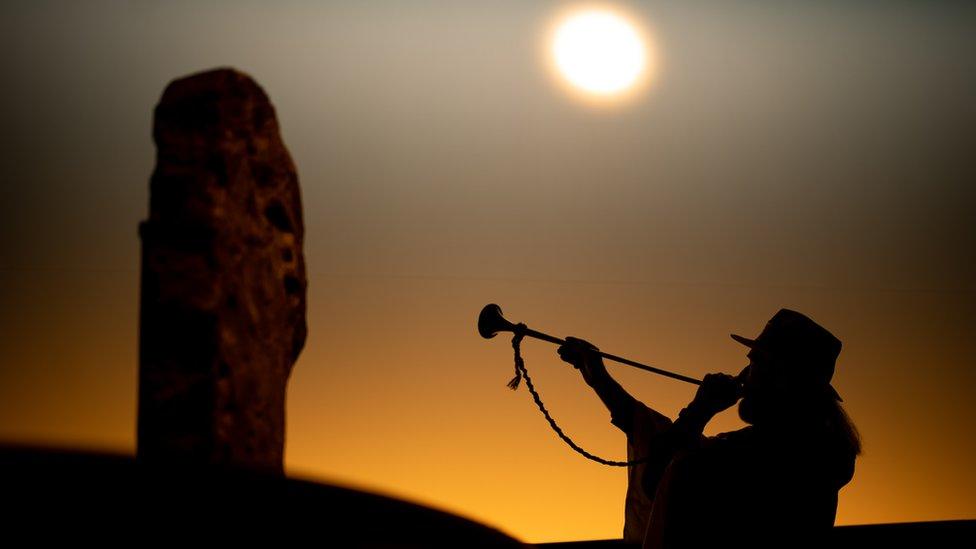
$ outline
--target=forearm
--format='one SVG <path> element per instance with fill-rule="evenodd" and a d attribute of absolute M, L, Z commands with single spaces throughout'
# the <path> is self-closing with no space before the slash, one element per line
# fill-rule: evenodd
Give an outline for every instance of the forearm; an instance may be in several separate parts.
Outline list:
<path fill-rule="evenodd" d="M 704 429 L 710 420 L 714 417 L 714 413 L 707 410 L 694 401 L 680 411 L 678 417 L 674 422 L 670 430 L 677 443 L 688 444 L 696 444 L 701 440 Z"/>
<path fill-rule="evenodd" d="M 667 428 L 652 438 L 649 450 L 655 456 L 654 460 L 664 466 L 679 452 L 688 450 L 698 447 L 704 438 L 703 433 L 704 428 L 713 416 L 693 403 L 683 409 L 673 423 Z"/>
<path fill-rule="evenodd" d="M 694 398 L 681 412 L 669 430 L 669 436 L 673 445 L 679 450 L 699 444 L 704 438 L 702 434 L 705 427 L 716 414 L 732 406 L 740 398 L 741 388 L 737 378 L 724 374 L 707 374 L 703 380 Z"/>
<path fill-rule="evenodd" d="M 605 371 L 603 373 L 595 377 L 589 384 L 594 390 L 607 408 L 612 412 L 621 411 L 626 407 L 630 406 L 635 399 L 628 393 L 624 390 L 622 386 Z"/>
<path fill-rule="evenodd" d="M 634 416 L 638 408 L 646 408 L 627 392 L 623 388 L 617 381 L 612 378 L 604 365 L 596 347 L 582 340 L 576 338 L 568 337 L 565 344 L 561 346 L 557 351 L 561 359 L 571 364 L 580 371 L 585 383 L 591 387 L 611 414 L 611 422 L 631 437 L 635 423 Z M 669 425 L 671 422 L 662 416 Z"/>
<path fill-rule="evenodd" d="M 701 447 L 705 440 L 703 433 L 705 427 L 716 414 L 729 407 L 738 400 L 740 391 L 737 381 L 730 376 L 722 374 L 708 374 L 705 378 L 694 399 L 683 409 L 670 427 L 653 438 L 649 446 L 649 462 L 642 483 L 646 494 L 653 498 L 664 471 L 678 454 Z"/>

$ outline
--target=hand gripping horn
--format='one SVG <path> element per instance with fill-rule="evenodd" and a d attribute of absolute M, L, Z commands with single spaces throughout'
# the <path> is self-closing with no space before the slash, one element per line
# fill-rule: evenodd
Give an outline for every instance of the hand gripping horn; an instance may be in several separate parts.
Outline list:
<path fill-rule="evenodd" d="M 514 332 L 523 325 L 516 325 L 504 318 L 500 306 L 496 304 L 488 304 L 481 311 L 478 321 L 478 330 L 481 336 L 487 339 L 491 339 L 499 332 Z M 606 359 L 647 371 L 696 385 L 701 385 L 701 380 L 696 379 L 643 364 L 624 358 L 598 351 L 599 355 Z M 559 345 L 566 344 L 565 340 L 525 327 L 521 328 L 523 335 Z"/>

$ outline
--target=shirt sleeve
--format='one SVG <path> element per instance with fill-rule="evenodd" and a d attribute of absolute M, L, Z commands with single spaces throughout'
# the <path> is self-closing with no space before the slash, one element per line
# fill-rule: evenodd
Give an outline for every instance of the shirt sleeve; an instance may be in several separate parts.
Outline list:
<path fill-rule="evenodd" d="M 640 460 L 646 456 L 650 441 L 657 435 L 670 427 L 671 419 L 635 400 L 628 413 L 612 418 L 617 420 L 614 424 L 627 433 L 627 460 Z M 640 463 L 627 469 L 628 480 L 625 504 L 625 516 L 623 536 L 625 541 L 638 544 L 643 540 L 646 529 L 646 522 L 653 506 L 653 500 L 645 494 L 642 481 L 647 467 L 647 463 Z M 621 421 L 624 417 L 628 418 L 627 422 Z"/>
<path fill-rule="evenodd" d="M 670 419 L 642 403 L 628 394 L 626 394 L 613 402 L 613 405 L 609 407 L 611 414 L 611 423 L 627 435 L 628 442 L 639 448 L 645 445 L 651 436 L 666 430 L 672 423 Z"/>

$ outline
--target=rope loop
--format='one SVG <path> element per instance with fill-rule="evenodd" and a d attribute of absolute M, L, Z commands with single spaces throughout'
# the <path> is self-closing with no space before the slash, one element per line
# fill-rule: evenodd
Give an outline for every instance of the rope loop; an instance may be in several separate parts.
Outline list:
<path fill-rule="evenodd" d="M 647 457 L 636 460 L 624 461 L 616 461 L 604 459 L 589 452 L 578 445 L 567 435 L 563 431 L 552 417 L 544 405 L 530 378 L 521 355 L 520 346 L 525 334 L 526 324 L 520 323 L 515 326 L 512 344 L 514 352 L 515 376 L 508 384 L 509 389 L 516 390 L 523 379 L 537 406 L 556 434 L 575 451 L 590 460 L 607 466 L 624 467 L 632 466 L 647 462 L 651 458 Z"/>
<path fill-rule="evenodd" d="M 522 376 L 522 371 L 525 370 L 524 362 L 521 356 L 520 349 L 520 345 L 525 336 L 525 330 L 527 327 L 523 322 L 515 325 L 513 332 L 514 334 L 512 341 L 512 345 L 514 350 L 515 370 L 515 375 L 509 382 L 507 386 L 514 391 L 518 389 Z"/>

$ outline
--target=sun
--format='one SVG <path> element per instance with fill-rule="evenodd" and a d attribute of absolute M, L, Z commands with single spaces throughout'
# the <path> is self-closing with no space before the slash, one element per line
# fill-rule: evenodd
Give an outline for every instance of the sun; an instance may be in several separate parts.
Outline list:
<path fill-rule="evenodd" d="M 645 79 L 649 70 L 650 58 L 649 46 L 636 24 L 623 15 L 606 8 L 585 8 L 569 13 L 558 20 L 551 36 L 549 48 L 552 60 L 559 75 L 574 88 L 596 98 L 612 98 L 619 97 L 632 90 Z"/>

